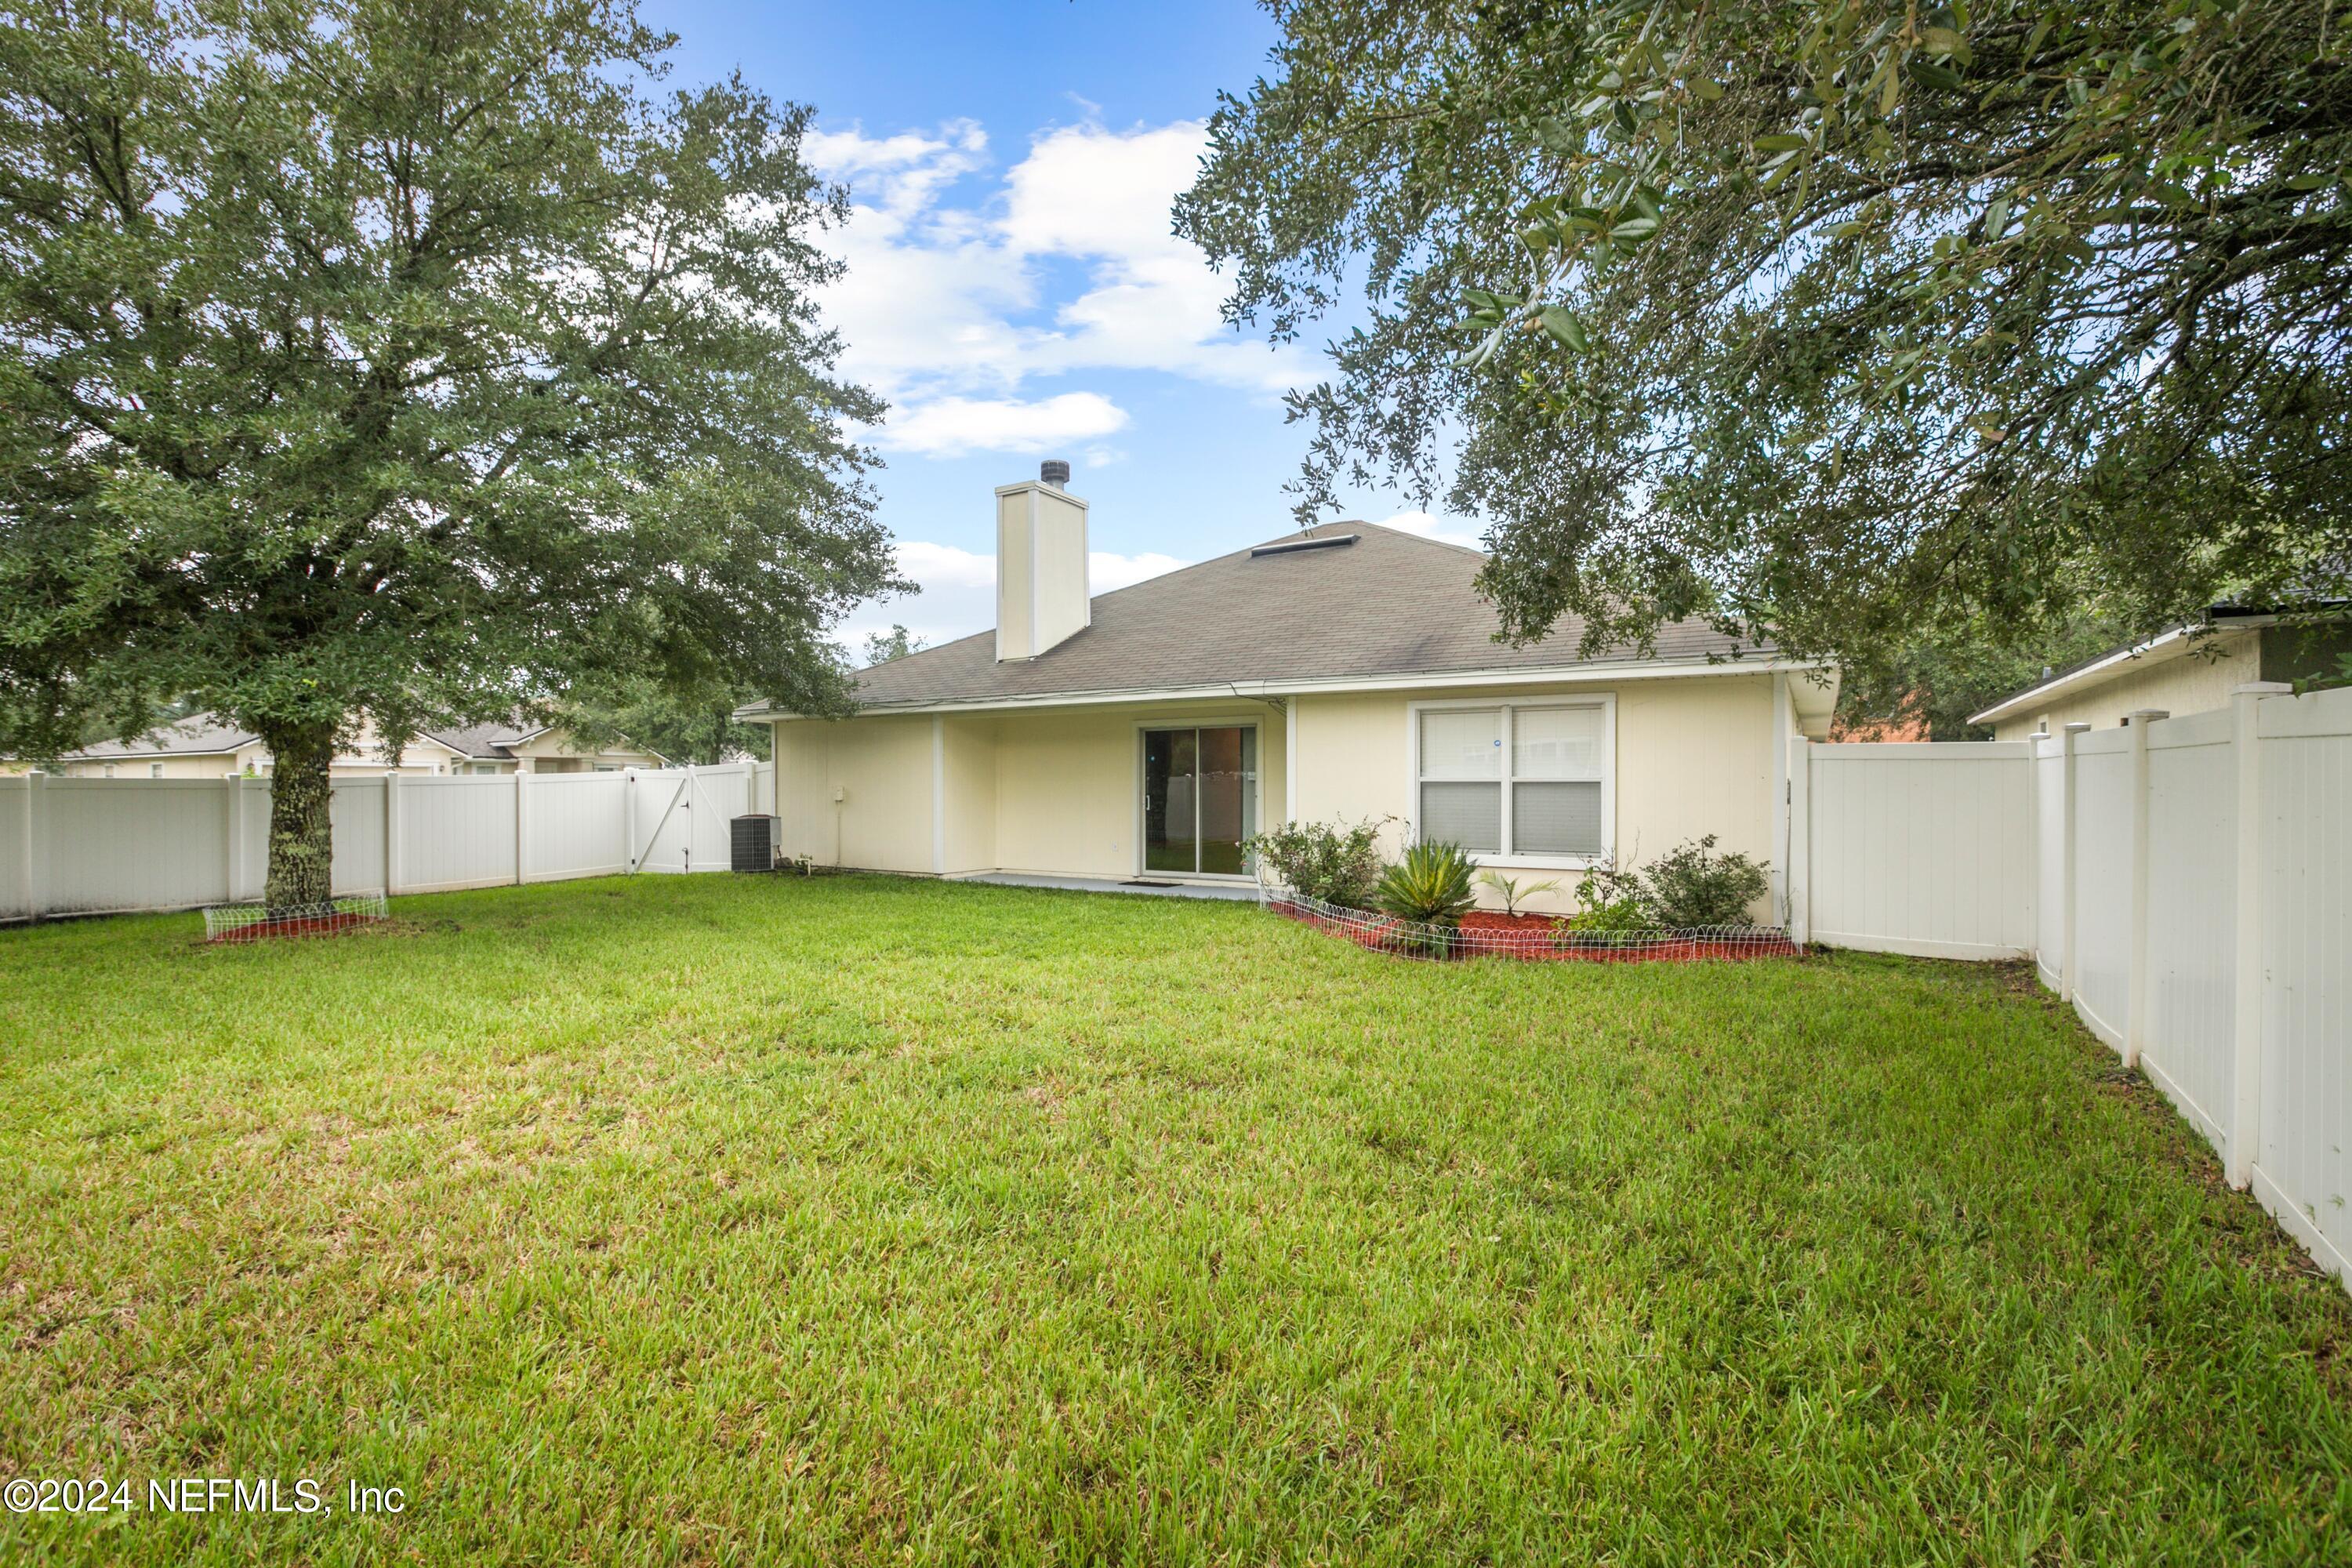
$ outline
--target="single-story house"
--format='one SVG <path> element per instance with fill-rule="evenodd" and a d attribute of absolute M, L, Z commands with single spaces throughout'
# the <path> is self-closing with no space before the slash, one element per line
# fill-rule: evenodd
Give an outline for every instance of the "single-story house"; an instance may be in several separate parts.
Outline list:
<path fill-rule="evenodd" d="M 1246 882 L 1243 843 L 1265 824 L 1384 819 L 1391 850 L 1412 837 L 1455 839 L 1504 874 L 1564 883 L 1537 907 L 1569 908 L 1579 869 L 1611 857 L 1635 864 L 1703 834 L 1776 865 L 1782 861 L 1790 738 L 1825 735 L 1835 700 L 1836 670 L 1738 642 L 1694 621 L 1663 628 L 1654 652 L 1580 659 L 1576 624 L 1529 647 L 1496 643 L 1496 612 L 1475 590 L 1481 552 L 1358 521 L 1297 531 L 1097 597 L 1088 594 L 1088 503 L 1063 489 L 1067 466 L 1048 463 L 1044 479 L 997 489 L 996 629 L 875 665 L 857 677 L 858 714 L 833 721 L 749 705 L 737 716 L 772 726 L 782 850 L 820 864 L 948 877 L 988 874 L 1130 881 Z"/>
<path fill-rule="evenodd" d="M 2225 708 L 2236 686 L 2259 681 L 2328 680 L 2352 651 L 2352 615 L 2319 622 L 2289 620 L 2264 609 L 2217 604 L 2202 618 L 2053 672 L 1970 717 L 1970 724 L 1991 726 L 1996 741 L 2020 740 L 2037 731 L 2057 734 L 2063 724 L 2081 722 L 2097 728 L 2120 727 L 2134 710 L 2152 710 L 2181 715 Z"/>
<path fill-rule="evenodd" d="M 330 763 L 335 776 L 376 776 L 391 771 L 411 775 L 487 774 L 616 771 L 626 767 L 658 768 L 667 764 L 657 753 L 632 743 L 599 748 L 579 743 L 560 729 L 523 722 L 428 731 L 417 736 L 394 759 L 371 731 L 364 728 Z M 98 777 L 217 778 L 231 773 L 267 775 L 275 765 L 268 746 L 253 732 L 223 723 L 210 713 L 196 713 L 131 742 L 93 744 L 58 759 L 58 772 L 67 776 Z"/>

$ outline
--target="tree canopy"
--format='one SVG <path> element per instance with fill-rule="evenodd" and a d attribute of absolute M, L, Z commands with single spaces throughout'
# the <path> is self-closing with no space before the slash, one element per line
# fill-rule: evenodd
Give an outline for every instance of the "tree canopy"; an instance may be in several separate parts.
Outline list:
<path fill-rule="evenodd" d="M 807 711 L 839 710 L 846 687 L 826 630 L 854 602 L 898 584 L 848 426 L 880 417 L 877 401 L 832 374 L 836 345 L 810 302 L 834 268 L 815 237 L 845 207 L 800 156 L 809 113 L 735 81 L 661 91 L 668 37 L 643 25 L 628 0 L 7 0 L 0 8 L 0 750 L 38 754 L 80 741 L 89 721 L 131 735 L 183 696 L 261 733 L 278 758 L 278 817 L 272 833 L 271 901 L 325 888 L 324 757 L 363 718 L 394 739 L 429 721 L 477 721 L 634 682 L 706 707 L 747 687 Z"/>
<path fill-rule="evenodd" d="M 1811 0 L 1269 0 L 1283 32 L 1272 75 L 1216 114 L 1212 153 L 1177 221 L 1235 279 L 1229 313 L 1295 336 L 1360 289 L 1370 320 L 1333 345 L 1333 377 L 1293 404 L 1317 427 L 1298 500 L 1310 517 L 1345 483 L 1391 479 L 1490 521 L 1495 557 L 1485 577 L 1510 635 L 1529 638 L 1578 613 L 1590 643 L 1643 639 L 1661 620 L 1692 614 L 1888 674 L 1919 639 L 1979 635 L 2024 643 L 2089 616 L 2126 631 L 2152 630 L 2224 595 L 2289 605 L 2345 593 L 2352 574 L 2347 311 L 2352 311 L 2352 18 L 2337 0 L 2005 0 L 1907 7 Z"/>

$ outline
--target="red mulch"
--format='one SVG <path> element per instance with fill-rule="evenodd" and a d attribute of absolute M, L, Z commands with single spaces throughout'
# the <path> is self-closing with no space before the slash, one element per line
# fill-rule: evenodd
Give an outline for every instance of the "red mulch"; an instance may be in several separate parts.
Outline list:
<path fill-rule="evenodd" d="M 1484 910 L 1467 912 L 1461 921 L 1462 942 L 1444 957 L 1502 956 L 1524 960 L 1626 963 L 1802 956 L 1799 948 L 1780 936 L 1736 941 L 1712 941 L 1702 938 L 1646 940 L 1637 946 L 1568 945 L 1560 941 L 1558 917 L 1530 914 L 1513 916 Z M 1366 915 L 1362 926 L 1322 917 L 1297 906 L 1277 901 L 1270 906 L 1278 913 L 1345 938 L 1370 951 L 1402 952 L 1391 924 L 1378 915 Z"/>
<path fill-rule="evenodd" d="M 209 944 L 247 943 L 262 940 L 334 935 L 362 925 L 381 923 L 381 917 L 354 913 L 337 913 L 330 916 L 310 917 L 280 922 L 258 921 L 227 931 L 207 940 Z"/>

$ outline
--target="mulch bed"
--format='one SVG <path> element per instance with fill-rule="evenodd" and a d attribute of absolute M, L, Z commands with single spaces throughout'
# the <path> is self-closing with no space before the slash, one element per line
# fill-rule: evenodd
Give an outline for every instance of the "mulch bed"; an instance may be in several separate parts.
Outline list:
<path fill-rule="evenodd" d="M 1333 919 L 1277 899 L 1267 906 L 1279 914 L 1342 937 L 1370 951 L 1447 959 L 1495 956 L 1533 961 L 1621 963 L 1799 957 L 1802 951 L 1775 932 L 1726 940 L 1664 934 L 1611 945 L 1609 939 L 1567 932 L 1557 917 L 1474 910 L 1464 916 L 1449 952 L 1433 953 L 1412 947 L 1393 921 L 1366 912 L 1358 922 Z"/>
<path fill-rule="evenodd" d="M 355 928 L 383 923 L 382 916 L 341 912 L 331 915 L 306 917 L 282 921 L 260 921 L 229 930 L 205 940 L 208 945 L 248 943 L 267 940 L 336 935 Z"/>

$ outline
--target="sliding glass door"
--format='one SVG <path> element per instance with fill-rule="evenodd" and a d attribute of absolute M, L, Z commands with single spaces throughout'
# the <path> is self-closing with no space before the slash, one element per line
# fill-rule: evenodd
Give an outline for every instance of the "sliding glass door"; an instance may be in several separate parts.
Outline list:
<path fill-rule="evenodd" d="M 1243 875 L 1246 869 L 1242 844 L 1256 831 L 1257 732 L 1253 726 L 1222 726 L 1145 731 L 1143 752 L 1144 870 L 1192 874 Z"/>

